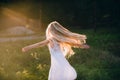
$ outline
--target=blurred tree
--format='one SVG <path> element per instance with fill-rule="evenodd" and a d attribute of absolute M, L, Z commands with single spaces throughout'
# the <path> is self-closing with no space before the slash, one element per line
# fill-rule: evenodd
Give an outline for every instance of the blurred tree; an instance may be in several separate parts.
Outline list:
<path fill-rule="evenodd" d="M 59 22 L 64 25 L 69 26 L 69 27 L 74 26 L 74 28 L 90 28 L 94 29 L 95 32 L 97 28 L 104 27 L 115 27 L 113 26 L 119 27 L 120 25 L 119 21 L 120 17 L 119 18 L 120 11 L 120 7 L 119 3 L 120 1 L 118 0 L 108 0 L 110 1 L 104 0 L 65 0 L 67 1 L 61 0 L 53 0 L 49 1 L 49 0 L 44 1 L 38 0 L 16 0 L 3 0 L 5 1 L 0 1 L 0 5 L 1 4 L 5 6 L 13 5 L 13 4 L 17 6 L 16 8 L 14 5 L 14 10 L 16 9 L 18 11 L 24 14 L 29 18 L 34 19 L 39 19 L 38 22 L 41 23 L 42 23 L 42 27 L 46 27 L 50 22 L 55 20 Z M 40 23 L 40 25 L 39 28 L 41 25 Z M 20 5 L 21 4 L 23 5 Z"/>

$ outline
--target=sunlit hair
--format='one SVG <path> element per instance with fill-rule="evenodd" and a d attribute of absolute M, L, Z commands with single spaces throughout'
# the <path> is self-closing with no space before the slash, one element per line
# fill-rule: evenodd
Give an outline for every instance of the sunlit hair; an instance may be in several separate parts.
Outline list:
<path fill-rule="evenodd" d="M 51 22 L 48 26 L 47 30 L 46 31 L 46 37 L 48 40 L 51 39 L 51 38 L 59 43 L 63 52 L 64 56 L 68 56 L 69 57 L 74 54 L 74 50 L 73 52 L 72 47 L 78 48 L 82 48 L 82 45 L 86 43 L 85 38 L 86 40 L 86 36 L 81 34 L 75 33 L 72 32 L 65 28 L 57 22 L 55 21 L 53 22 Z"/>

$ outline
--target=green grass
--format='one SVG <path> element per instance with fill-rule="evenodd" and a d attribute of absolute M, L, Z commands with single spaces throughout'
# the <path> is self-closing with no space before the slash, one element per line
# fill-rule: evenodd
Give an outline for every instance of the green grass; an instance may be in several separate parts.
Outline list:
<path fill-rule="evenodd" d="M 70 58 L 68 59 L 71 64 L 76 70 L 78 75 L 77 80 L 120 80 L 120 46 L 119 39 L 120 35 L 118 33 L 114 33 L 107 31 L 100 30 L 96 33 L 95 33 L 91 30 L 81 30 L 81 32 L 79 31 L 75 31 L 75 32 L 82 33 L 86 34 L 88 37 L 87 42 L 90 46 L 90 49 L 74 49 L 74 50 L 76 54 Z M 27 45 L 35 43 L 40 41 L 42 40 L 39 39 L 35 40 L 20 41 L 12 42 L 8 42 L 0 43 L 0 80 L 47 80 L 50 66 L 50 55 L 47 47 L 37 48 L 39 49 L 34 49 L 26 53 L 22 53 L 21 48 Z"/>

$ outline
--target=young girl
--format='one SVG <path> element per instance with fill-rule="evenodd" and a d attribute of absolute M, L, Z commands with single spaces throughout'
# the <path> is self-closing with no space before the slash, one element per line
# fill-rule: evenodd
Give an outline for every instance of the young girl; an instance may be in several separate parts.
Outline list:
<path fill-rule="evenodd" d="M 86 36 L 84 35 L 79 34 L 71 32 L 58 23 L 59 22 L 53 21 L 55 22 L 51 22 L 48 26 L 47 30 L 46 31 L 46 40 L 42 41 L 43 42 L 38 42 L 38 43 L 27 46 L 22 49 L 23 52 L 25 52 L 33 48 L 41 47 L 47 45 L 48 45 L 49 50 L 51 55 L 51 65 L 49 73 L 49 77 L 48 80 L 75 80 L 77 76 L 77 74 L 75 70 L 69 63 L 66 58 L 67 57 L 69 57 L 74 54 L 73 49 L 72 51 L 72 47 L 77 48 L 89 48 L 89 46 L 84 43 L 86 43 L 85 39 L 86 41 Z"/>

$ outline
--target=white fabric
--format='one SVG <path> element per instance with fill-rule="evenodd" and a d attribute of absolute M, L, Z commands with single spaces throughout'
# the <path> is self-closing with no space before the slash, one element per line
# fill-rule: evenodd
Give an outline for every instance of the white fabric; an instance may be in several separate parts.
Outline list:
<path fill-rule="evenodd" d="M 48 45 L 51 56 L 51 65 L 49 73 L 49 77 L 48 80 L 75 80 L 77 76 L 76 71 L 74 69 L 69 63 L 64 56 L 62 51 L 60 47 L 60 45 L 57 41 L 53 40 L 52 39 Z"/>

